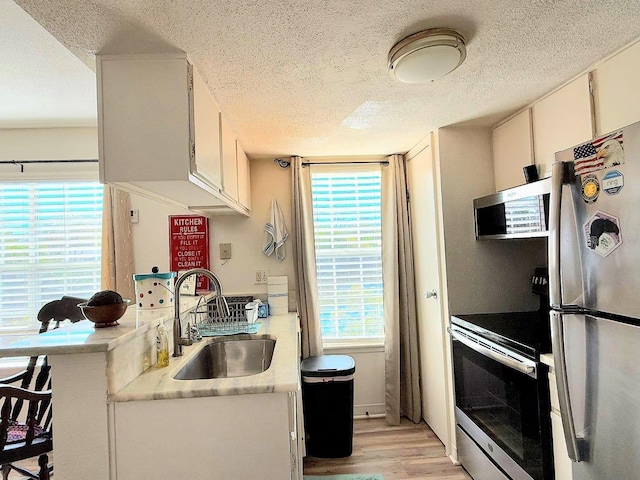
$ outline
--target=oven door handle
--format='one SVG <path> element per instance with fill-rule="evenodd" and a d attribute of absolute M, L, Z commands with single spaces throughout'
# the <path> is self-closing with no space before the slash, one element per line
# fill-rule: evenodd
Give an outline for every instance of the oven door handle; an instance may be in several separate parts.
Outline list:
<path fill-rule="evenodd" d="M 535 377 L 536 375 L 536 366 L 535 362 L 524 359 L 519 360 L 505 355 L 484 346 L 470 339 L 469 337 L 475 338 L 473 334 L 466 333 L 463 335 L 454 329 L 448 326 L 447 330 L 453 338 L 473 350 L 506 366 L 524 374 Z M 490 343 L 483 339 L 482 341 L 488 344 Z"/>

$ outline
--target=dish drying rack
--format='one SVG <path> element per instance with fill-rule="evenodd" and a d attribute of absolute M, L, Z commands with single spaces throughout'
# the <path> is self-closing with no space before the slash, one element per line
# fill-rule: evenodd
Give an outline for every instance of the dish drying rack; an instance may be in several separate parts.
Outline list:
<path fill-rule="evenodd" d="M 206 304 L 202 302 L 202 296 L 196 307 L 190 314 L 192 319 L 189 323 L 197 330 L 194 334 L 204 337 L 245 333 L 257 333 L 261 323 L 250 323 L 246 321 L 245 305 L 253 301 L 254 296 L 227 296 L 220 300 L 217 305 L 215 298 Z M 224 308 L 222 301 L 226 301 L 230 315 L 228 316 L 221 312 Z"/>

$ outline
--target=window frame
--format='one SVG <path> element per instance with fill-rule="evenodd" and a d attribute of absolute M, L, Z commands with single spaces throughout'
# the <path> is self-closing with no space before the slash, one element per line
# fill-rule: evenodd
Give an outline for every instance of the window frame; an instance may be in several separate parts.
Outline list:
<path fill-rule="evenodd" d="M 343 174 L 365 172 L 375 172 L 380 174 L 380 190 L 379 192 L 380 212 L 379 216 L 380 220 L 379 228 L 380 240 L 379 251 L 380 267 L 380 289 L 381 301 L 380 305 L 381 315 L 381 322 L 383 330 L 385 326 L 384 313 L 384 289 L 382 267 L 382 181 L 382 174 L 380 160 L 374 159 L 365 163 L 357 164 L 346 162 L 334 163 L 330 162 L 310 166 L 311 188 L 311 202 L 313 206 L 313 174 L 333 174 L 331 173 Z M 323 347 L 330 349 L 338 349 L 348 347 L 363 348 L 384 346 L 385 340 L 384 331 L 380 336 L 352 337 L 333 337 L 325 338 L 322 334 L 322 326 L 320 326 Z M 316 255 L 316 276 L 318 273 L 318 260 L 317 249 L 315 249 Z M 315 211 L 314 213 L 314 248 L 315 246 Z"/>
<path fill-rule="evenodd" d="M 65 183 L 94 182 L 103 192 L 104 186 L 99 183 L 98 160 L 84 160 L 80 161 L 66 160 L 40 161 L 16 160 L 16 164 L 0 164 L 0 184 L 18 184 L 45 183 L 52 184 Z M 38 320 L 33 320 L 23 328 L 0 328 L 0 342 L 9 341 L 11 337 L 20 336 L 37 333 L 39 325 Z M 100 228 L 99 239 L 102 240 L 102 213 L 105 209 L 103 204 L 99 222 Z M 102 272 L 98 272 L 99 279 Z"/>

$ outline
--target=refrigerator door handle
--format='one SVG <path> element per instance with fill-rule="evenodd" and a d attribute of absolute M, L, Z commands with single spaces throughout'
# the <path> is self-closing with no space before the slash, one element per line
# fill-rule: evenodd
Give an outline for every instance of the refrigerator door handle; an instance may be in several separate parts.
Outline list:
<path fill-rule="evenodd" d="M 564 335 L 564 329 L 562 313 L 551 310 L 552 345 L 560 411 L 561 415 L 564 434 L 568 455 L 573 462 L 581 462 L 584 458 L 581 449 L 582 439 L 578 438 L 575 428 L 569 391 L 565 350 Z"/>
<path fill-rule="evenodd" d="M 549 271 L 549 300 L 552 308 L 560 308 L 562 303 L 561 294 L 560 250 L 560 231 L 561 209 L 562 188 L 564 180 L 565 162 L 555 162 L 552 166 L 552 180 L 550 198 L 549 225 L 548 253 Z"/>

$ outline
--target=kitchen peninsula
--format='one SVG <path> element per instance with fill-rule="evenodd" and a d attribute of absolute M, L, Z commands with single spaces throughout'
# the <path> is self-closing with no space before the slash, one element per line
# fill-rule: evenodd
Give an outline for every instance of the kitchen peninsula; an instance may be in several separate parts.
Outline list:
<path fill-rule="evenodd" d="M 0 357 L 47 355 L 52 369 L 54 457 L 55 476 L 67 480 L 110 480 L 134 478 L 248 478 L 259 473 L 260 478 L 297 478 L 300 456 L 297 413 L 299 398 L 298 320 L 295 313 L 262 319 L 258 334 L 277 339 L 271 365 L 265 372 L 247 377 L 185 381 L 173 379 L 174 374 L 207 343 L 207 339 L 184 349 L 184 356 L 170 359 L 169 367 L 162 369 L 155 368 L 155 339 L 158 323 L 163 319 L 171 335 L 174 309 L 138 310 L 132 305 L 114 328 L 95 329 L 93 323 L 86 320 L 38 335 L 26 336 L 0 348 Z M 182 319 L 186 321 L 188 311 L 196 306 L 199 297 L 183 297 L 181 303 Z"/>

